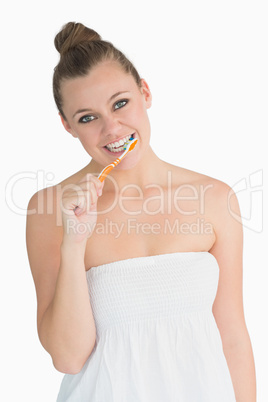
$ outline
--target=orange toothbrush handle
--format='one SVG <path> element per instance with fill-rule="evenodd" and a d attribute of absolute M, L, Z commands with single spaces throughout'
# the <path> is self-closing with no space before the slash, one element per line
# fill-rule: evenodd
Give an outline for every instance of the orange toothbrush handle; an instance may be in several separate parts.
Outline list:
<path fill-rule="evenodd" d="M 121 161 L 118 157 L 114 162 L 104 168 L 102 172 L 100 173 L 99 177 L 98 177 L 101 182 L 103 182 L 112 169 Z"/>
<path fill-rule="evenodd" d="M 102 172 L 100 176 L 99 175 L 99 179 L 102 183 L 104 181 L 107 176 L 114 167 L 113 165 L 108 165 Z"/>

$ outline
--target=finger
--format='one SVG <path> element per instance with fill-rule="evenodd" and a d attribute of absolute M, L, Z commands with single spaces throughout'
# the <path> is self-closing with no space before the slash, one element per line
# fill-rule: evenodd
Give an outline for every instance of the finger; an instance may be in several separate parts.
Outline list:
<path fill-rule="evenodd" d="M 91 210 L 91 205 L 96 203 L 98 198 L 101 194 L 103 185 L 98 179 L 91 174 L 87 174 L 79 183 L 75 184 L 70 184 L 66 186 L 62 190 L 61 208 L 69 215 L 73 213 L 78 216 L 87 210 L 87 212 Z"/>
<path fill-rule="evenodd" d="M 102 191 L 104 184 L 104 182 L 101 182 L 97 177 L 90 173 L 87 173 L 81 180 L 79 183 L 84 183 L 91 182 L 95 184 L 96 188 L 96 189 L 98 196 L 102 195 Z"/>

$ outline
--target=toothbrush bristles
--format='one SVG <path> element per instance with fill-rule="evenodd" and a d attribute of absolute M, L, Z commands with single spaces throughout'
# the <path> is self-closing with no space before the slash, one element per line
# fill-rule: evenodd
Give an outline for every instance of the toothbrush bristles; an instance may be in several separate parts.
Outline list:
<path fill-rule="evenodd" d="M 125 151 L 127 148 L 127 147 L 131 141 L 135 140 L 133 139 L 135 138 L 131 137 L 129 139 L 125 144 L 123 148 Z"/>

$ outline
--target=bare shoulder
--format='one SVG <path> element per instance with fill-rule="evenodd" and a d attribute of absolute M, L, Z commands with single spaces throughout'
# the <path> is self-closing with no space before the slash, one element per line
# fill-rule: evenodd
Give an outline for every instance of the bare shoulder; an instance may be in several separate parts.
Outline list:
<path fill-rule="evenodd" d="M 213 177 L 194 171 L 172 165 L 167 165 L 167 169 L 171 172 L 173 179 L 173 184 L 176 188 L 181 189 L 180 194 L 186 197 L 195 196 L 203 212 L 212 224 L 215 231 L 220 231 L 226 222 L 233 222 L 237 221 L 241 224 L 239 203 L 234 190 L 225 182 Z"/>
<path fill-rule="evenodd" d="M 26 236 L 27 249 L 31 268 L 35 271 L 35 267 L 42 253 L 50 253 L 50 255 L 54 256 L 59 253 L 59 249 L 62 239 L 63 232 L 62 227 L 61 199 L 63 190 L 78 181 L 80 176 L 80 172 L 78 172 L 53 186 L 48 187 L 38 191 L 30 198 L 27 209 Z"/>
<path fill-rule="evenodd" d="M 62 224 L 60 206 L 60 193 L 59 188 L 57 185 L 48 187 L 38 191 L 33 195 L 29 201 L 27 210 L 26 231 L 26 241 L 29 260 L 31 268 L 32 268 L 36 265 L 38 260 L 42 260 L 42 253 L 46 254 L 48 251 L 52 251 L 52 254 L 55 255 L 58 249 L 62 239 Z"/>
<path fill-rule="evenodd" d="M 61 211 L 60 204 L 62 193 L 69 186 L 77 184 L 85 174 L 86 170 L 86 166 L 84 168 L 59 182 L 53 186 L 47 187 L 36 192 L 30 199 L 28 204 L 27 217 L 27 223 L 37 225 L 37 226 L 42 224 L 44 230 L 47 226 L 54 227 L 55 230 L 61 226 Z"/>
<path fill-rule="evenodd" d="M 230 185 L 223 181 L 216 178 L 212 177 L 202 174 L 196 172 L 188 171 L 189 179 L 190 183 L 192 179 L 192 183 L 199 189 L 199 194 L 204 197 L 203 202 L 207 213 L 211 218 L 214 223 L 214 226 L 219 226 L 228 219 L 229 220 L 235 218 L 241 223 L 240 215 L 240 211 L 238 199 L 235 192 Z"/>
<path fill-rule="evenodd" d="M 225 199 L 229 197 L 230 192 L 234 193 L 231 187 L 226 183 L 220 180 L 215 178 L 195 171 L 173 165 L 169 164 L 168 163 L 167 168 L 171 173 L 174 181 L 175 186 L 180 186 L 189 187 L 194 186 L 202 190 L 207 189 L 207 197 L 213 200 Z"/>

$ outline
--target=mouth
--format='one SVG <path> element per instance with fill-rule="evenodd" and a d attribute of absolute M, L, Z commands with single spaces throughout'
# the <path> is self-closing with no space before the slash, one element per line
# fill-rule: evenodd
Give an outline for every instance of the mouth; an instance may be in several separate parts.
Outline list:
<path fill-rule="evenodd" d="M 127 136 L 121 139 L 117 142 L 110 143 L 103 147 L 108 151 L 108 152 L 113 154 L 116 153 L 122 152 L 126 149 L 124 149 L 125 145 L 129 140 L 133 140 L 135 137 L 135 133 L 132 134 Z"/>

